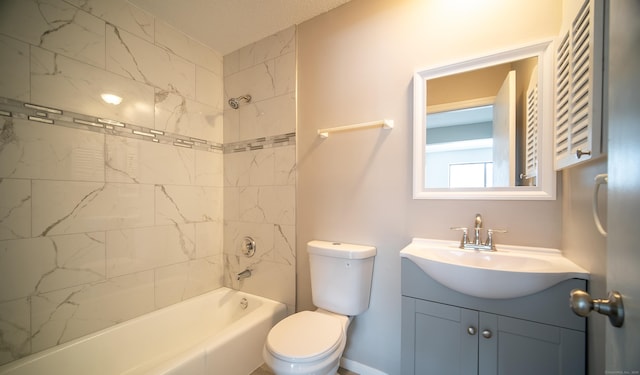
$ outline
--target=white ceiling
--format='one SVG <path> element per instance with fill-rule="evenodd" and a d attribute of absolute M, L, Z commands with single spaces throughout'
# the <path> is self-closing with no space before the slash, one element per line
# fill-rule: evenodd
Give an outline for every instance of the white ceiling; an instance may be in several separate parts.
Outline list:
<path fill-rule="evenodd" d="M 343 4 L 351 0 L 130 0 L 131 2 L 224 55 L 291 26 L 296 25 Z"/>

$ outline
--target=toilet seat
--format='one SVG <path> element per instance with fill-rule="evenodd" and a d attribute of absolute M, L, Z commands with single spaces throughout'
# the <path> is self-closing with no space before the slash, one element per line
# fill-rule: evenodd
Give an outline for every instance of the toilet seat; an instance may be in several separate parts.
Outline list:
<path fill-rule="evenodd" d="M 337 349 L 344 338 L 343 326 L 339 320 L 329 315 L 310 311 L 302 311 L 286 318 L 274 326 L 268 335 L 266 342 L 266 349 L 276 358 L 289 362 L 302 363 L 315 361 L 328 355 Z"/>

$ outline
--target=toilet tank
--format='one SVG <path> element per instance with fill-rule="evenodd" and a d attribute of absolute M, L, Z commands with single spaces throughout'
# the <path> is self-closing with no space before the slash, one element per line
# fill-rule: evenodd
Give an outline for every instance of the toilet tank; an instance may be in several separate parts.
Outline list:
<path fill-rule="evenodd" d="M 312 299 L 315 306 L 340 314 L 353 316 L 361 313 L 368 309 L 370 296 L 374 259 L 376 252 L 376 247 L 314 240 L 309 242 L 307 246 L 309 257 L 311 276 Z"/>

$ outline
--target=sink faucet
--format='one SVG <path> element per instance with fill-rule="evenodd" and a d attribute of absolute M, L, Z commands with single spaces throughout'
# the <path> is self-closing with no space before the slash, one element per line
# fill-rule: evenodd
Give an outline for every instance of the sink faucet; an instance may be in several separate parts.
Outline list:
<path fill-rule="evenodd" d="M 238 281 L 242 279 L 249 278 L 251 275 L 251 270 L 248 268 L 243 271 L 237 274 L 237 279 Z"/>
<path fill-rule="evenodd" d="M 481 245 L 480 236 L 480 231 L 482 227 L 482 217 L 480 214 L 476 214 L 475 221 L 475 232 L 474 245 L 479 246 L 477 245 Z"/>
<path fill-rule="evenodd" d="M 469 241 L 468 234 L 468 229 L 465 227 L 451 227 L 452 230 L 461 230 L 463 233 L 459 248 L 464 249 L 468 249 L 488 251 L 496 251 L 496 247 L 493 238 L 493 233 L 505 233 L 507 230 L 493 229 L 487 229 L 487 238 L 484 243 L 481 239 L 481 231 L 483 227 L 482 215 L 476 213 L 474 227 L 474 237 L 473 241 Z"/>

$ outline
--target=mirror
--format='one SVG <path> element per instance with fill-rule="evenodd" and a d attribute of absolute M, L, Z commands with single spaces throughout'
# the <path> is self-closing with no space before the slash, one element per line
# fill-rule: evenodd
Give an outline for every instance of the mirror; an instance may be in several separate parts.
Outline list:
<path fill-rule="evenodd" d="M 414 75 L 414 150 L 413 183 L 414 199 L 555 199 L 555 175 L 552 159 L 553 116 L 552 63 L 551 41 L 546 41 L 484 56 L 418 71 Z"/>

